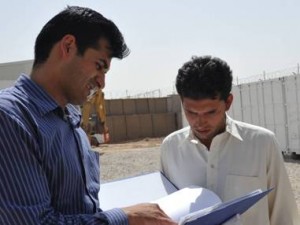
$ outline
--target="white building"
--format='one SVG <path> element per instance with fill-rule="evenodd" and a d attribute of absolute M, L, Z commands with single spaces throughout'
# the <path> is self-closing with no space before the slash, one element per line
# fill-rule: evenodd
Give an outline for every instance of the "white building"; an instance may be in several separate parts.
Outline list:
<path fill-rule="evenodd" d="M 0 89 L 2 89 L 10 86 L 14 83 L 21 73 L 24 73 L 29 74 L 31 70 L 33 62 L 33 60 L 25 60 L 23 61 L 12 62 L 6 63 L 1 63 L 0 66 Z"/>

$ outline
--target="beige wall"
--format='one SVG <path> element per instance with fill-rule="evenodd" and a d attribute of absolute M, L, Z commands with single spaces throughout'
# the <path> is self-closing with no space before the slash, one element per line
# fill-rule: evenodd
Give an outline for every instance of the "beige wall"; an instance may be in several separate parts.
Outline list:
<path fill-rule="evenodd" d="M 112 143 L 117 142 L 137 139 L 151 137 L 163 137 L 176 130 L 182 128 L 181 115 L 181 105 L 179 97 L 175 94 L 170 96 L 161 98 L 116 99 L 110 100 L 106 100 L 106 104 L 107 124 L 109 129 L 110 137 Z"/>

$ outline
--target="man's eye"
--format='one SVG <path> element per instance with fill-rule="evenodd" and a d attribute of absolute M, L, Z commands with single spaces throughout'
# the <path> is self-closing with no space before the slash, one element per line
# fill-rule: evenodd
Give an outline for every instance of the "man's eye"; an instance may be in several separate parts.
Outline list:
<path fill-rule="evenodd" d="M 217 111 L 215 110 L 211 111 L 210 111 L 206 114 L 210 115 L 212 115 L 216 114 Z"/>
<path fill-rule="evenodd" d="M 188 111 L 187 112 L 188 114 L 193 115 L 197 115 L 197 113 L 196 112 Z"/>
<path fill-rule="evenodd" d="M 96 62 L 96 69 L 102 71 L 105 75 L 108 71 L 108 69 L 103 62 L 99 61 L 101 62 Z"/>
<path fill-rule="evenodd" d="M 102 70 L 103 66 L 102 64 L 98 63 L 96 63 L 96 69 L 98 70 Z"/>

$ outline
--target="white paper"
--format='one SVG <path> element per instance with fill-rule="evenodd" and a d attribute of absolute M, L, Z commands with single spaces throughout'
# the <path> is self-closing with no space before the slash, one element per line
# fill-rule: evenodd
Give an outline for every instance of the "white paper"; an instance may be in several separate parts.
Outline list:
<path fill-rule="evenodd" d="M 166 214 L 171 217 L 174 221 L 179 222 L 180 218 L 189 214 L 196 211 L 219 204 L 221 201 L 217 195 L 211 191 L 207 189 L 199 187 L 189 187 L 177 191 L 169 195 L 157 200 L 151 202 L 157 203 Z"/>
<path fill-rule="evenodd" d="M 98 196 L 100 203 L 100 208 L 103 210 L 107 210 L 118 207 L 124 207 L 140 203 L 144 203 L 153 201 L 153 200 L 161 198 L 170 194 L 178 190 L 162 173 L 158 172 L 154 172 L 152 173 L 146 174 L 134 177 L 119 180 L 107 183 L 101 184 L 100 189 Z"/>

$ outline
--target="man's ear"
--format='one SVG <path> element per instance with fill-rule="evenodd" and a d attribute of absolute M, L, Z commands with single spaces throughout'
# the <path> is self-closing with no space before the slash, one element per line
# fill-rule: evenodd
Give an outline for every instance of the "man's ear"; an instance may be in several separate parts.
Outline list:
<path fill-rule="evenodd" d="M 231 105 L 233 101 L 233 95 L 230 93 L 225 102 L 226 110 L 227 112 L 229 110 Z"/>
<path fill-rule="evenodd" d="M 73 35 L 69 35 L 69 34 L 63 37 L 60 42 L 60 49 L 63 57 L 67 57 L 76 53 L 77 49 L 76 43 L 76 39 Z"/>

